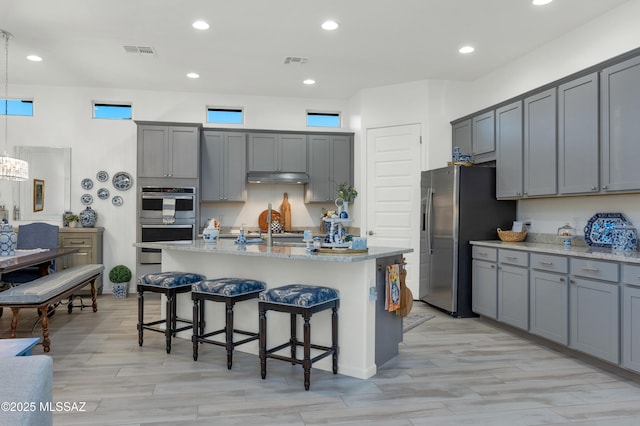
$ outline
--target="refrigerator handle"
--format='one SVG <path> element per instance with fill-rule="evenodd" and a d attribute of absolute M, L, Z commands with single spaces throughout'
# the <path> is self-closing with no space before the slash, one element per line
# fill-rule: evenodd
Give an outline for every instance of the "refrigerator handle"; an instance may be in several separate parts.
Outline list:
<path fill-rule="evenodd" d="M 432 237 L 431 220 L 432 209 L 433 199 L 433 188 L 427 188 L 426 209 L 425 207 L 426 213 L 423 219 L 423 230 L 426 226 L 427 238 L 427 253 L 431 254 Z"/>

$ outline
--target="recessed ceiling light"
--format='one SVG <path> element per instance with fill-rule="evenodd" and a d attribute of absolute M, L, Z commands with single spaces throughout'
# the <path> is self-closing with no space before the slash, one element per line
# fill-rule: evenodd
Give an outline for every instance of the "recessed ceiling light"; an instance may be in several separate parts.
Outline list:
<path fill-rule="evenodd" d="M 459 49 L 459 53 L 466 54 L 468 54 L 474 52 L 475 50 L 476 49 L 471 46 L 464 46 Z"/>
<path fill-rule="evenodd" d="M 43 60 L 40 56 L 34 55 L 28 55 L 26 58 L 31 61 L 35 62 L 39 62 Z"/>
<path fill-rule="evenodd" d="M 339 26 L 340 25 L 336 22 L 331 20 L 328 20 L 321 25 L 322 29 L 329 31 L 336 30 Z"/>
<path fill-rule="evenodd" d="M 200 30 L 206 30 L 210 28 L 210 26 L 207 22 L 203 21 L 199 20 L 201 21 L 196 21 L 192 24 L 193 28 Z"/>
<path fill-rule="evenodd" d="M 312 85 L 316 83 L 315 80 L 311 79 L 305 79 L 303 82 L 303 84 L 308 85 Z"/>
<path fill-rule="evenodd" d="M 191 72 L 187 74 L 188 79 L 189 78 L 196 79 L 200 77 L 199 74 L 192 72 Z"/>
<path fill-rule="evenodd" d="M 548 4 L 552 2 L 554 0 L 533 0 L 532 3 L 534 5 L 535 5 L 539 6 Z"/>

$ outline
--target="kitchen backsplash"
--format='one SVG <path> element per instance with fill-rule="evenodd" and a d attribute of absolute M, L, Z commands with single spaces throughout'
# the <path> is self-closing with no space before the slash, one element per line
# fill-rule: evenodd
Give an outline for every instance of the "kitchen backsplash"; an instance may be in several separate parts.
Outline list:
<path fill-rule="evenodd" d="M 291 206 L 291 217 L 292 227 L 299 229 L 310 228 L 314 229 L 319 228 L 323 208 L 327 210 L 335 209 L 334 203 L 320 203 L 304 204 L 304 197 L 305 185 L 254 184 L 247 184 L 247 199 L 245 203 L 201 203 L 201 210 L 200 227 L 205 226 L 208 218 L 215 218 L 220 221 L 223 227 L 238 228 L 243 224 L 250 228 L 258 228 L 258 216 L 262 211 L 267 209 L 269 202 L 274 210 L 280 211 L 280 206 L 283 200 L 285 191 L 288 195 L 288 199 Z"/>

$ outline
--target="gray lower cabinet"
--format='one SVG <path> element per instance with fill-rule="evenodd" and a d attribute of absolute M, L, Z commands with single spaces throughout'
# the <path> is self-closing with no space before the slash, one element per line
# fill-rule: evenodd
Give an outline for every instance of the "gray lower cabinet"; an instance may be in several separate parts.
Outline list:
<path fill-rule="evenodd" d="M 482 260 L 472 259 L 472 310 L 476 313 L 493 319 L 497 319 L 497 266 L 496 262 L 490 262 Z"/>
<path fill-rule="evenodd" d="M 636 190 L 640 187 L 640 169 L 637 164 L 637 160 L 640 156 L 640 144 L 637 139 L 640 132 L 640 121 L 637 116 L 640 109 L 640 57 L 636 57 L 604 69 L 601 74 L 601 191 L 606 192 L 613 191 Z"/>
<path fill-rule="evenodd" d="M 138 144 L 137 148 L 138 168 L 138 178 L 194 178 L 198 178 L 199 150 L 199 136 L 200 130 L 199 125 L 160 125 L 138 124 Z"/>
<path fill-rule="evenodd" d="M 71 248 L 78 249 L 78 251 L 63 257 L 58 261 L 60 262 L 59 269 L 65 269 L 74 266 L 92 264 L 103 264 L 103 238 L 104 228 L 100 227 L 90 228 L 74 228 L 64 227 L 59 229 L 59 246 L 63 248 Z M 108 270 L 96 280 L 95 286 L 98 294 L 102 294 L 103 290 L 103 279 L 108 279 Z M 90 284 L 82 289 L 80 295 L 90 294 Z"/>
<path fill-rule="evenodd" d="M 452 146 L 460 148 L 461 153 L 466 154 L 472 154 L 472 130 L 471 119 L 467 119 L 452 125 Z"/>
<path fill-rule="evenodd" d="M 291 172 L 307 172 L 307 147 L 306 140 L 307 136 L 303 134 L 290 134 L 249 132 L 248 149 L 248 161 L 247 163 L 248 171 L 259 171 L 270 172 L 274 171 Z"/>
<path fill-rule="evenodd" d="M 498 268 L 498 313 L 497 320 L 528 331 L 529 325 L 529 284 L 528 253 L 520 251 L 506 250 L 499 249 L 498 254 L 499 263 Z"/>
<path fill-rule="evenodd" d="M 597 72 L 558 86 L 558 194 L 568 194 L 595 193 L 599 191 L 599 144 L 598 77 Z"/>
<path fill-rule="evenodd" d="M 529 318 L 530 332 L 561 344 L 569 345 L 569 302 L 568 279 L 568 261 L 566 257 L 534 253 L 530 253 L 530 259 L 531 263 L 529 297 L 530 309 Z"/>
<path fill-rule="evenodd" d="M 623 265 L 622 311 L 622 366 L 640 373 L 640 266 L 634 265 Z"/>
<path fill-rule="evenodd" d="M 309 135 L 307 143 L 309 183 L 306 185 L 305 202 L 331 202 L 335 200 L 339 184 L 345 182 L 353 184 L 353 141 L 351 136 L 339 135 Z"/>
<path fill-rule="evenodd" d="M 478 163 L 482 163 L 496 160 L 495 125 L 495 119 L 494 110 L 472 117 L 472 151 L 474 162 Z"/>
<path fill-rule="evenodd" d="M 498 199 L 509 198 L 521 198 L 523 194 L 523 175 L 522 171 L 523 163 L 523 130 L 522 101 L 517 101 L 513 103 L 497 109 L 495 114 L 496 126 L 496 144 L 497 148 L 496 168 L 496 196 Z"/>
<path fill-rule="evenodd" d="M 619 275 L 619 265 L 614 263 L 581 259 L 571 259 L 570 296 L 570 347 L 617 364 L 620 360 L 620 324 Z"/>
<path fill-rule="evenodd" d="M 245 201 L 246 187 L 246 132 L 225 132 L 205 130 L 203 134 L 203 139 L 201 145 L 201 176 L 200 181 L 201 201 L 208 201 L 241 202 Z"/>
<path fill-rule="evenodd" d="M 556 87 L 524 99 L 524 154 L 524 174 L 523 178 L 524 190 L 523 195 L 527 197 L 534 196 L 555 195 L 557 191 L 557 181 L 556 172 L 557 166 L 556 103 Z"/>

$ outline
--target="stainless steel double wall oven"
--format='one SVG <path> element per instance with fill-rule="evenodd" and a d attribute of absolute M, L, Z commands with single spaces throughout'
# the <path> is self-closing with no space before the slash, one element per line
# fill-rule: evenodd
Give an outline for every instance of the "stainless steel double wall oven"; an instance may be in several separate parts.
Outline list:
<path fill-rule="evenodd" d="M 139 193 L 139 209 L 137 241 L 144 242 L 171 241 L 193 241 L 197 235 L 197 204 L 196 189 L 192 187 L 175 187 L 141 186 Z M 143 265 L 161 264 L 161 251 L 156 249 L 138 248 L 138 263 Z M 165 210 L 165 202 L 168 198 L 174 201 L 170 210 Z M 169 220 L 163 217 L 169 212 Z"/>

